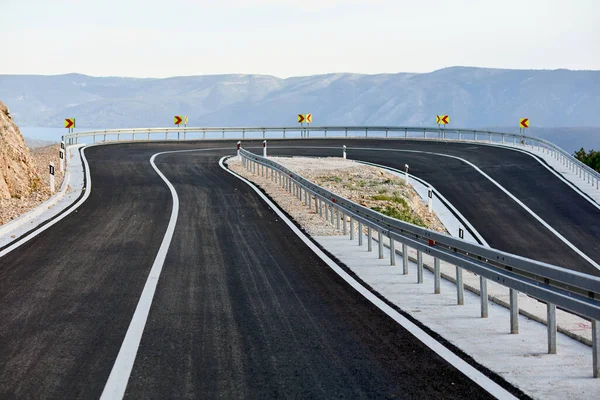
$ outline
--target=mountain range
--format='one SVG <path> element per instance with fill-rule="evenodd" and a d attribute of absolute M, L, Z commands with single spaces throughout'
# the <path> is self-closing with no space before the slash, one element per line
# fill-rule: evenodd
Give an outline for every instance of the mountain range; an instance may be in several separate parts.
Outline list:
<path fill-rule="evenodd" d="M 464 67 L 451 67 L 428 73 L 406 73 L 371 75 L 342 73 L 282 79 L 263 75 L 220 75 L 159 78 L 94 77 L 78 74 L 49 76 L 35 75 L 0 75 L 0 96 L 9 107 L 16 122 L 22 126 L 61 127 L 65 117 L 76 117 L 78 128 L 156 127 L 172 125 L 174 115 L 189 115 L 189 126 L 295 126 L 297 113 L 313 113 L 313 125 L 389 125 L 434 126 L 437 113 L 451 115 L 451 127 L 474 128 L 505 128 L 516 132 L 520 117 L 527 117 L 542 137 L 548 128 L 600 127 L 600 71 L 542 70 L 512 70 Z M 597 136 L 598 130 L 592 128 L 592 139 Z"/>

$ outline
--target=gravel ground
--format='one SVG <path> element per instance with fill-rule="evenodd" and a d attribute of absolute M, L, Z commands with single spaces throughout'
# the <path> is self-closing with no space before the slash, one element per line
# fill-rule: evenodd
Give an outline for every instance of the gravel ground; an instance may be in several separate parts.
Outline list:
<path fill-rule="evenodd" d="M 404 220 L 441 232 L 447 232 L 435 214 L 428 212 L 427 207 L 414 190 L 402 180 L 376 167 L 360 164 L 353 161 L 339 158 L 272 157 L 271 159 L 283 165 L 315 183 L 331 191 L 369 208 L 376 208 L 401 213 Z M 259 174 L 253 174 L 243 168 L 239 157 L 233 157 L 227 163 L 229 168 L 258 185 L 270 196 L 310 234 L 319 236 L 342 235 L 343 231 L 336 229 L 336 225 L 325 224 L 323 218 L 315 214 L 314 205 L 310 210 L 305 203 L 297 200 L 291 193 L 287 192 L 275 182 Z"/>
<path fill-rule="evenodd" d="M 26 196 L 20 198 L 0 199 L 0 226 L 15 219 L 33 209 L 51 197 L 49 186 L 49 166 L 50 162 L 54 162 L 55 168 L 55 190 L 58 191 L 62 184 L 64 177 L 64 173 L 60 172 L 59 163 L 59 153 L 60 145 L 57 144 L 30 150 L 36 171 L 42 182 L 41 187 Z"/>

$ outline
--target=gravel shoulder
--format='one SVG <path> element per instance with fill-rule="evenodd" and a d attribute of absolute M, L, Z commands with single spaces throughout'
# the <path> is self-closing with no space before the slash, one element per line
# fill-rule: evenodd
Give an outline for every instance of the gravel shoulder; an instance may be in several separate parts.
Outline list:
<path fill-rule="evenodd" d="M 64 172 L 61 172 L 59 166 L 59 154 L 60 144 L 53 145 L 29 150 L 33 161 L 36 173 L 40 179 L 41 183 L 39 187 L 35 187 L 27 196 L 15 197 L 8 199 L 0 199 L 0 225 L 5 224 L 30 211 L 41 204 L 53 195 L 50 193 L 49 184 L 50 179 L 48 171 L 50 162 L 53 162 L 55 166 L 55 190 L 58 191 L 62 184 L 64 177 Z"/>
<path fill-rule="evenodd" d="M 330 157 L 323 158 L 293 157 L 270 157 L 273 161 L 277 162 L 309 180 L 339 195 L 364 206 L 402 220 L 446 234 L 446 229 L 436 215 L 428 211 L 427 206 L 412 187 L 396 176 L 379 168 L 340 158 Z M 294 196 L 262 173 L 254 174 L 242 168 L 240 157 L 235 157 L 228 160 L 227 164 L 230 169 L 258 185 L 268 194 L 311 235 L 320 236 L 342 235 L 343 232 L 332 225 L 322 223 L 322 218 L 318 216 L 313 208 L 309 208 L 304 204 L 297 201 Z"/>

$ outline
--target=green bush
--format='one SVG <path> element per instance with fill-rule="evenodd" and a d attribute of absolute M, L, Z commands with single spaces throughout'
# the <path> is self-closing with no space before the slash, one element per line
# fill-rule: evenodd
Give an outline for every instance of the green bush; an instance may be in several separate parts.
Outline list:
<path fill-rule="evenodd" d="M 574 153 L 574 157 L 588 166 L 597 171 L 600 172 L 600 151 L 591 150 L 588 152 L 582 147 L 580 150 Z"/>
<path fill-rule="evenodd" d="M 419 217 L 411 213 L 409 208 L 407 207 L 400 208 L 395 206 L 389 206 L 389 205 L 384 208 L 378 207 L 372 207 L 373 210 L 390 217 L 422 227 L 427 227 L 423 220 Z"/>

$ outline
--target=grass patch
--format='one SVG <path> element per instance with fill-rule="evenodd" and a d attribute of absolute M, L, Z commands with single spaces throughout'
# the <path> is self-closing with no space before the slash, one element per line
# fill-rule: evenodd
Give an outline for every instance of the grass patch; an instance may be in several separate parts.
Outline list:
<path fill-rule="evenodd" d="M 408 204 L 405 199 L 401 196 L 399 192 L 395 192 L 392 194 L 381 194 L 375 195 L 371 197 L 372 200 L 381 201 L 390 201 L 399 204 L 404 208 L 408 208 Z"/>
<path fill-rule="evenodd" d="M 409 207 L 402 208 L 388 205 L 384 208 L 375 206 L 371 208 L 375 211 L 387 216 L 422 227 L 427 227 L 424 221 L 419 217 L 411 213 Z"/>
<path fill-rule="evenodd" d="M 331 182 L 340 183 L 342 182 L 342 178 L 339 177 L 334 175 L 322 175 L 324 176 L 320 176 L 317 178 L 323 182 Z"/>

